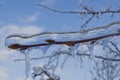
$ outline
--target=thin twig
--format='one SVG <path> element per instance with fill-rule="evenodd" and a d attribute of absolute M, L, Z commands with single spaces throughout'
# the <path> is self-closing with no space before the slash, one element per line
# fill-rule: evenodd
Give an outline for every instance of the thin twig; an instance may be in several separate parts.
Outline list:
<path fill-rule="evenodd" d="M 82 28 L 84 28 L 86 24 L 87 25 L 94 17 L 94 15 L 93 15 L 88 19 L 87 19 L 81 27 Z"/>

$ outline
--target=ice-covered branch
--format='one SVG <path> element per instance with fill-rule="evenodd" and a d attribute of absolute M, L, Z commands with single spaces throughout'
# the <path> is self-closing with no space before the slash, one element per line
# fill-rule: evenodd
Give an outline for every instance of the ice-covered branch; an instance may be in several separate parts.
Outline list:
<path fill-rule="evenodd" d="M 94 55 L 95 57 L 96 58 L 109 61 L 120 61 L 120 59 L 115 59 L 106 57 Z M 85 56 L 90 57 L 92 55 L 90 54 L 83 54 L 79 53 L 76 55 L 81 56 Z"/>
<path fill-rule="evenodd" d="M 98 58 L 98 59 L 108 60 L 108 61 L 120 61 L 120 59 L 108 58 L 108 57 L 98 56 L 98 55 L 94 55 L 95 56 L 95 58 Z M 40 59 L 50 58 L 51 56 L 46 56 L 46 57 L 37 57 L 37 58 L 30 58 L 30 60 L 39 60 Z M 84 53 L 83 54 L 81 53 L 76 54 L 79 56 L 87 56 L 87 57 L 90 57 L 91 56 L 91 54 L 84 54 Z M 14 61 L 24 61 L 25 59 L 16 59 Z M 52 55 L 53 56 L 53 55 Z"/>
<path fill-rule="evenodd" d="M 61 45 L 59 44 L 64 44 L 68 46 L 74 46 L 75 44 L 87 42 L 99 40 L 106 38 L 115 36 L 119 36 L 120 34 L 120 32 L 119 32 L 117 33 L 116 33 L 105 35 L 92 38 L 80 40 L 68 41 L 61 41 L 49 40 L 49 42 L 45 43 L 36 44 L 30 45 L 26 45 L 16 44 L 12 44 L 8 46 L 8 48 L 13 49 L 17 49 L 24 50 L 32 47 L 43 46 L 51 45 L 56 44 Z"/>
<path fill-rule="evenodd" d="M 33 71 L 35 72 L 32 73 L 32 77 L 35 78 L 38 76 L 41 76 L 41 79 L 44 80 L 44 78 L 47 78 L 45 80 L 60 80 L 60 77 L 55 74 L 50 72 L 50 70 L 51 70 L 55 67 L 52 65 L 50 66 L 44 65 L 41 67 L 33 67 Z M 45 76 L 49 77 L 48 78 L 44 77 Z"/>
<path fill-rule="evenodd" d="M 84 28 L 86 25 L 87 24 L 93 19 L 95 15 L 93 14 L 89 19 L 88 17 L 88 21 L 87 19 L 81 27 L 82 28 Z"/>
<path fill-rule="evenodd" d="M 92 14 L 97 15 L 109 13 L 120 13 L 120 10 L 109 10 L 97 11 L 91 10 L 93 11 L 81 11 L 83 12 L 77 11 L 71 11 L 73 10 L 69 11 L 66 11 L 57 9 L 51 8 L 47 6 L 42 4 L 38 4 L 38 6 L 45 8 L 51 11 L 56 12 L 67 14 L 81 14 L 94 15 Z"/>
<path fill-rule="evenodd" d="M 102 10 L 95 10 L 91 7 L 89 7 L 86 5 L 81 5 L 83 10 L 84 11 L 80 10 L 82 11 L 76 10 L 77 11 L 73 10 L 68 10 L 70 11 L 60 9 L 52 8 L 51 8 L 46 5 L 42 4 L 38 4 L 38 6 L 39 6 L 53 12 L 65 14 L 78 14 L 83 17 L 82 18 L 82 19 L 85 18 L 87 19 L 85 21 L 83 20 L 84 21 L 82 25 L 81 23 L 81 28 L 83 28 L 87 26 L 88 23 L 89 25 L 89 22 L 93 20 L 95 16 L 98 20 L 98 18 L 101 18 L 99 17 L 105 14 L 109 14 L 112 18 L 115 14 L 120 14 L 120 9 L 119 8 L 113 9 L 112 10 L 110 6 L 104 7 L 104 9 Z M 89 16 L 91 17 L 88 17 Z"/>
<path fill-rule="evenodd" d="M 35 34 L 25 35 L 27 34 L 18 34 L 8 35 L 10 36 L 6 37 L 6 40 L 13 37 L 17 37 L 25 39 L 39 36 L 43 35 L 47 35 L 50 34 L 48 35 L 57 34 L 77 34 L 75 33 L 84 34 L 88 34 L 93 32 L 93 33 L 97 31 L 98 32 L 102 31 L 100 30 L 105 30 L 109 28 L 113 28 L 117 26 L 119 27 L 120 25 L 120 21 L 116 21 L 112 22 L 104 26 L 97 26 L 99 27 L 95 26 L 97 27 L 90 29 L 84 29 L 79 31 L 65 32 L 46 32 Z M 94 26 L 93 25 L 93 27 L 94 27 Z M 118 30 L 119 30 L 119 29 L 118 28 Z"/>
<path fill-rule="evenodd" d="M 120 50 L 115 43 L 111 41 L 110 43 L 114 46 L 116 50 L 120 53 Z"/>

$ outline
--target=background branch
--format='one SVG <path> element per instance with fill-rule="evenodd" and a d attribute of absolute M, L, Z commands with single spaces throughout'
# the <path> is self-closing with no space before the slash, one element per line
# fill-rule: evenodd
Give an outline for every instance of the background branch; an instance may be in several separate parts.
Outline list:
<path fill-rule="evenodd" d="M 120 13 L 120 10 L 110 10 L 96 11 L 84 11 L 86 12 L 82 11 L 84 12 L 76 11 L 65 11 L 51 8 L 47 6 L 42 4 L 38 4 L 38 6 L 42 7 L 51 11 L 60 13 L 69 14 L 84 14 L 93 15 L 97 15 L 109 13 Z"/>

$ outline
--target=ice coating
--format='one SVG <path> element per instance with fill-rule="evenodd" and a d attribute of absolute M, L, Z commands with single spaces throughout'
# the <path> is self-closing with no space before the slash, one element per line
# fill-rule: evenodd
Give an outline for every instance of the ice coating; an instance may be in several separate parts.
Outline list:
<path fill-rule="evenodd" d="M 44 65 L 41 67 L 33 67 L 33 71 L 35 71 L 31 74 L 34 74 L 32 76 L 34 80 L 36 78 L 34 77 L 40 76 L 44 76 L 39 79 L 42 80 L 43 79 L 44 80 L 44 78 L 45 74 L 48 78 L 48 79 L 55 80 L 60 80 L 60 77 L 57 75 L 49 71 L 53 69 L 54 69 L 55 66 L 54 65 L 46 66 L 48 65 Z M 47 80 L 46 78 L 45 80 Z"/>
<path fill-rule="evenodd" d="M 98 39 L 94 37 L 104 36 L 109 35 L 106 39 L 106 37 L 101 40 L 103 44 L 103 45 L 107 45 L 108 43 L 111 39 L 112 38 L 114 38 L 112 34 L 117 34 L 117 36 L 120 35 L 120 26 L 116 25 L 112 26 L 114 27 L 101 28 L 97 28 L 88 30 L 79 31 L 75 32 L 67 32 L 69 33 L 65 32 L 57 33 L 52 32 L 54 33 L 49 32 L 41 33 L 33 35 L 20 35 L 22 34 L 15 35 L 11 35 L 6 38 L 6 42 L 5 43 L 8 48 L 12 49 L 17 50 L 24 54 L 25 58 L 26 71 L 25 69 L 26 78 L 28 78 L 30 73 L 30 60 L 29 51 L 28 53 L 30 47 L 31 48 L 36 47 L 40 47 L 41 50 L 42 48 L 43 53 L 46 53 L 49 48 L 50 50 L 51 46 L 54 46 L 55 48 L 54 52 L 59 53 L 57 52 L 62 53 L 67 53 L 71 52 L 72 55 L 76 55 L 78 50 L 79 46 L 81 46 L 81 43 L 80 42 L 76 44 L 70 44 L 72 43 L 68 44 L 69 43 L 65 44 L 55 44 L 53 43 L 59 42 L 76 41 L 82 40 L 87 40 L 86 42 L 89 50 L 91 53 L 91 58 L 94 58 L 94 54 L 91 52 L 94 50 L 94 46 L 99 39 L 97 41 L 95 40 L 92 41 L 93 37 L 94 39 Z M 42 46 L 36 45 L 38 44 L 43 44 Z M 83 41 L 84 44 L 85 41 Z M 55 77 L 55 75 L 52 76 Z M 48 44 L 50 45 L 45 45 Z"/>
<path fill-rule="evenodd" d="M 70 41 L 81 40 L 85 39 L 92 38 L 104 35 L 116 33 L 119 33 L 120 27 L 118 26 L 114 26 L 116 27 L 112 27 L 104 29 L 96 29 L 98 28 L 91 30 L 87 30 L 76 32 L 64 33 L 66 32 L 60 33 L 53 33 L 47 32 L 49 33 L 45 32 L 47 33 L 41 33 L 40 32 L 39 37 L 37 33 L 36 36 L 24 35 L 12 35 L 7 37 L 6 40 L 6 46 L 8 46 L 12 44 L 17 44 L 26 45 L 30 45 L 44 43 L 50 43 L 46 40 L 57 41 Z"/>

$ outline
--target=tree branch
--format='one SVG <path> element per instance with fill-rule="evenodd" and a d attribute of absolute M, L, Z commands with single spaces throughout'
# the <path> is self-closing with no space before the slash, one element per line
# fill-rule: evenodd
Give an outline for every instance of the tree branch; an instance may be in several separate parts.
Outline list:
<path fill-rule="evenodd" d="M 95 55 L 95 58 L 106 60 L 111 61 L 120 61 L 120 59 L 107 58 L 103 57 L 104 56 L 99 56 Z M 90 54 L 76 54 L 80 56 L 85 56 L 90 57 L 92 55 Z"/>
<path fill-rule="evenodd" d="M 91 17 L 87 19 L 81 27 L 82 28 L 83 28 L 93 19 L 95 15 L 92 15 Z"/>
<path fill-rule="evenodd" d="M 115 61 L 120 61 L 120 59 L 106 58 L 108 57 L 99 56 L 95 55 L 95 58 L 102 59 L 102 60 Z M 51 56 L 42 57 L 34 58 L 30 58 L 30 60 L 37 60 L 41 59 L 50 58 L 52 56 L 54 57 L 56 55 L 51 55 Z M 90 57 L 92 55 L 90 54 L 82 54 L 78 52 L 76 55 L 81 56 L 85 56 Z M 16 61 L 24 61 L 26 59 L 15 59 L 17 60 L 13 60 Z"/>
<path fill-rule="evenodd" d="M 86 12 L 82 11 L 84 12 L 76 11 L 65 11 L 51 8 L 45 5 L 39 4 L 37 5 L 41 7 L 42 7 L 51 11 L 60 13 L 69 14 L 88 14 L 92 15 L 90 14 L 94 15 L 92 14 L 96 15 L 110 13 L 120 13 L 120 10 L 113 10 L 99 11 L 84 11 Z"/>
<path fill-rule="evenodd" d="M 114 46 L 116 50 L 120 53 L 120 49 L 118 48 L 116 44 L 111 41 L 110 43 Z"/>
<path fill-rule="evenodd" d="M 104 26 L 100 26 L 99 28 L 99 26 L 91 29 L 86 29 L 78 31 L 66 32 L 45 32 L 31 35 L 20 34 L 16 34 L 10 35 L 6 37 L 6 40 L 13 37 L 17 37 L 25 39 L 27 38 L 31 38 L 37 36 L 45 35 L 50 34 L 74 34 L 78 33 L 82 34 L 91 32 L 92 31 L 93 32 L 99 30 L 104 30 L 108 28 L 115 27 L 114 25 L 120 25 L 120 21 L 114 21 L 116 22 L 112 22 Z"/>
<path fill-rule="evenodd" d="M 56 44 L 64 44 L 70 46 L 74 46 L 75 44 L 87 42 L 99 40 L 106 38 L 115 36 L 119 36 L 120 34 L 120 32 L 117 33 L 109 34 L 97 37 L 86 39 L 81 40 L 67 41 L 54 41 L 54 43 L 43 43 L 30 45 L 26 45 L 16 44 L 12 44 L 8 46 L 8 48 L 13 49 L 17 49 L 24 50 L 32 47 L 41 46 L 51 45 Z"/>

